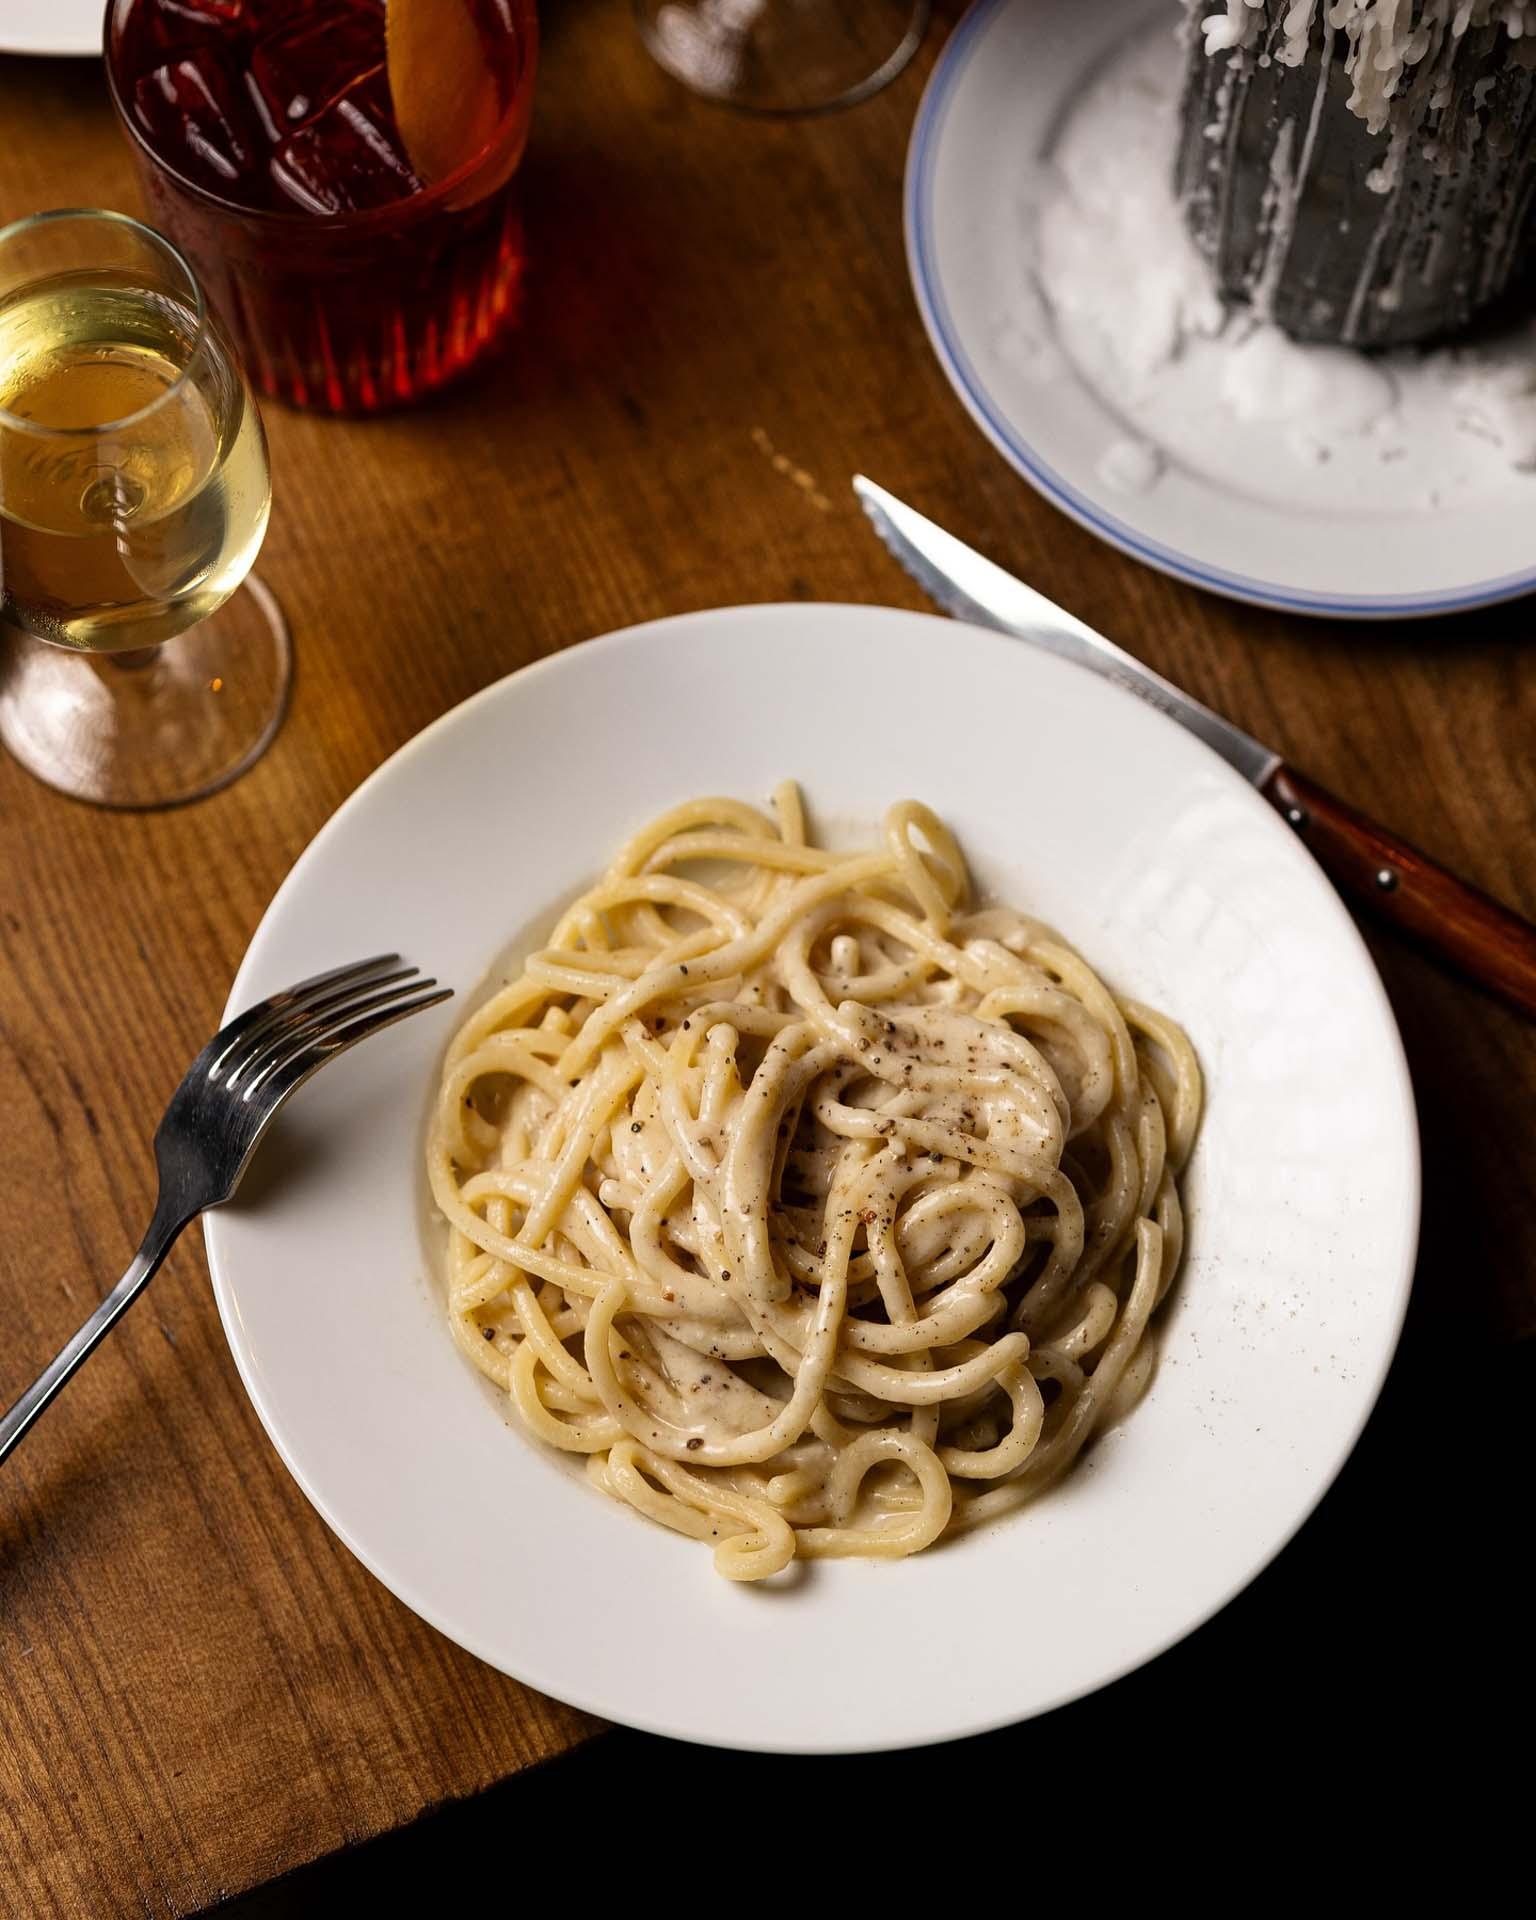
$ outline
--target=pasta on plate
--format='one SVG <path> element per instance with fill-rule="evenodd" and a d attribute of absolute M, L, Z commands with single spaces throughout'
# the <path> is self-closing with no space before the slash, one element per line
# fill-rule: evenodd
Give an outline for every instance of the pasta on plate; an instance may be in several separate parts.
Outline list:
<path fill-rule="evenodd" d="M 516 977 L 469 1018 L 449 1048 L 428 1136 L 429 1179 L 446 1227 L 449 1326 L 465 1355 L 510 1398 L 531 1436 L 586 1459 L 596 1486 L 676 1531 L 713 1544 L 717 1570 L 738 1581 L 771 1577 L 798 1556 L 900 1557 L 1019 1507 L 1065 1470 L 1092 1434 L 1134 1404 L 1154 1364 L 1149 1322 L 1177 1270 L 1183 1237 L 1178 1181 L 1199 1124 L 1202 1077 L 1187 1038 L 1170 1019 L 1113 993 L 1056 933 L 1009 907 L 975 904 L 961 849 L 938 817 L 913 801 L 889 808 L 876 844 L 849 853 L 816 844 L 794 786 L 781 787 L 767 812 L 720 797 L 679 805 L 637 832 Z"/>

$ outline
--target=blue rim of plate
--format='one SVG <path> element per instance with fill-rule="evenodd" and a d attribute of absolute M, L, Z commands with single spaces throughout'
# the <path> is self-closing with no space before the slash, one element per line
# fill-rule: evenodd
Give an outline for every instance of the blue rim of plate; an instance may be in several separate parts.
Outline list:
<path fill-rule="evenodd" d="M 1421 617 L 1468 610 L 1516 598 L 1536 590 L 1536 568 L 1433 595 L 1360 595 L 1314 594 L 1206 564 L 1147 536 L 1114 516 L 1055 471 L 1026 439 L 991 394 L 966 351 L 951 314 L 935 263 L 934 198 L 937 152 L 949 109 L 994 16 L 1018 0 L 977 0 L 954 29 L 937 62 L 920 103 L 909 148 L 904 191 L 904 227 L 909 269 L 920 313 L 940 365 L 967 410 L 1008 462 L 1051 502 L 1091 532 L 1132 557 L 1187 583 L 1252 604 L 1315 615 L 1368 619 Z"/>

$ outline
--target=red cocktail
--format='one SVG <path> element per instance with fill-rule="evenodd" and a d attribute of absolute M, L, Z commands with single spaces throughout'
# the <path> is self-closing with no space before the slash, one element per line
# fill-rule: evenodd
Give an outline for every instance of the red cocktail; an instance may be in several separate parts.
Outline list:
<path fill-rule="evenodd" d="M 414 0 L 415 45 L 453 65 L 450 106 L 434 126 L 431 86 L 407 102 L 398 41 L 387 54 L 385 0 L 110 0 L 107 18 L 108 73 L 115 104 L 133 143 L 152 216 L 196 262 L 207 293 L 239 340 L 250 377 L 263 393 L 304 408 L 363 412 L 404 404 L 435 390 L 479 360 L 515 318 L 525 262 L 514 180 L 528 131 L 537 42 L 534 0 L 434 0 L 431 14 Z"/>

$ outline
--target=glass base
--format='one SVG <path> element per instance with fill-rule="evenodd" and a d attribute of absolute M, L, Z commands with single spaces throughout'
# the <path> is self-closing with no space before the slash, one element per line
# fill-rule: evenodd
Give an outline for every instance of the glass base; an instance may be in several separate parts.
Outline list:
<path fill-rule="evenodd" d="M 208 795 L 233 781 L 261 755 L 282 723 L 291 679 L 291 644 L 285 619 L 272 593 L 253 576 L 214 613 L 192 629 L 156 647 L 115 653 L 75 652 L 0 628 L 0 744 L 33 775 L 64 794 L 102 806 L 135 809 L 169 808 Z"/>
<path fill-rule="evenodd" d="M 871 96 L 902 72 L 921 42 L 929 18 L 930 0 L 633 0 L 640 34 L 656 62 L 696 93 L 747 112 L 774 115 L 810 114 L 850 105 Z"/>

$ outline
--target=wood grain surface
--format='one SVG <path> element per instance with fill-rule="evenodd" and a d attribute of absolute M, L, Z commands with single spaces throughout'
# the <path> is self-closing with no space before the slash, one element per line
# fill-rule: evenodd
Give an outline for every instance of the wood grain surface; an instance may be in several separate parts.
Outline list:
<path fill-rule="evenodd" d="M 618 0 L 553 0 L 527 182 L 535 271 L 525 329 L 494 371 L 416 415 L 354 425 L 268 412 L 277 502 L 261 568 L 290 613 L 300 660 L 292 714 L 267 758 L 226 794 L 167 816 L 108 816 L 65 802 L 0 760 L 0 1400 L 21 1389 L 126 1263 L 152 1201 L 150 1133 L 182 1066 L 214 1027 L 243 947 L 290 863 L 334 808 L 395 747 L 464 696 L 525 663 L 620 623 L 710 605 L 784 597 L 922 604 L 867 529 L 847 484 L 862 469 L 966 536 L 1333 788 L 1515 908 L 1536 913 L 1536 697 L 1529 605 L 1413 627 L 1311 624 L 1201 596 L 1105 549 L 1034 496 L 980 439 L 935 368 L 908 292 L 899 214 L 903 152 L 922 81 L 958 7 L 944 6 L 917 68 L 857 111 L 797 125 L 742 121 L 690 100 L 647 63 Z M 311 1512 L 264 1439 L 223 1346 L 195 1233 L 0 1478 L 0 1914 L 182 1915 L 580 1742 L 592 1725 L 487 1670 L 424 1627 L 367 1576 Z M 1413 1059 L 1429 1181 L 1414 1337 L 1471 1351 L 1536 1331 L 1536 1029 L 1375 933 L 1371 935 Z M 129 168 L 93 66 L 0 59 L 0 221 L 52 204 L 137 207 Z"/>

